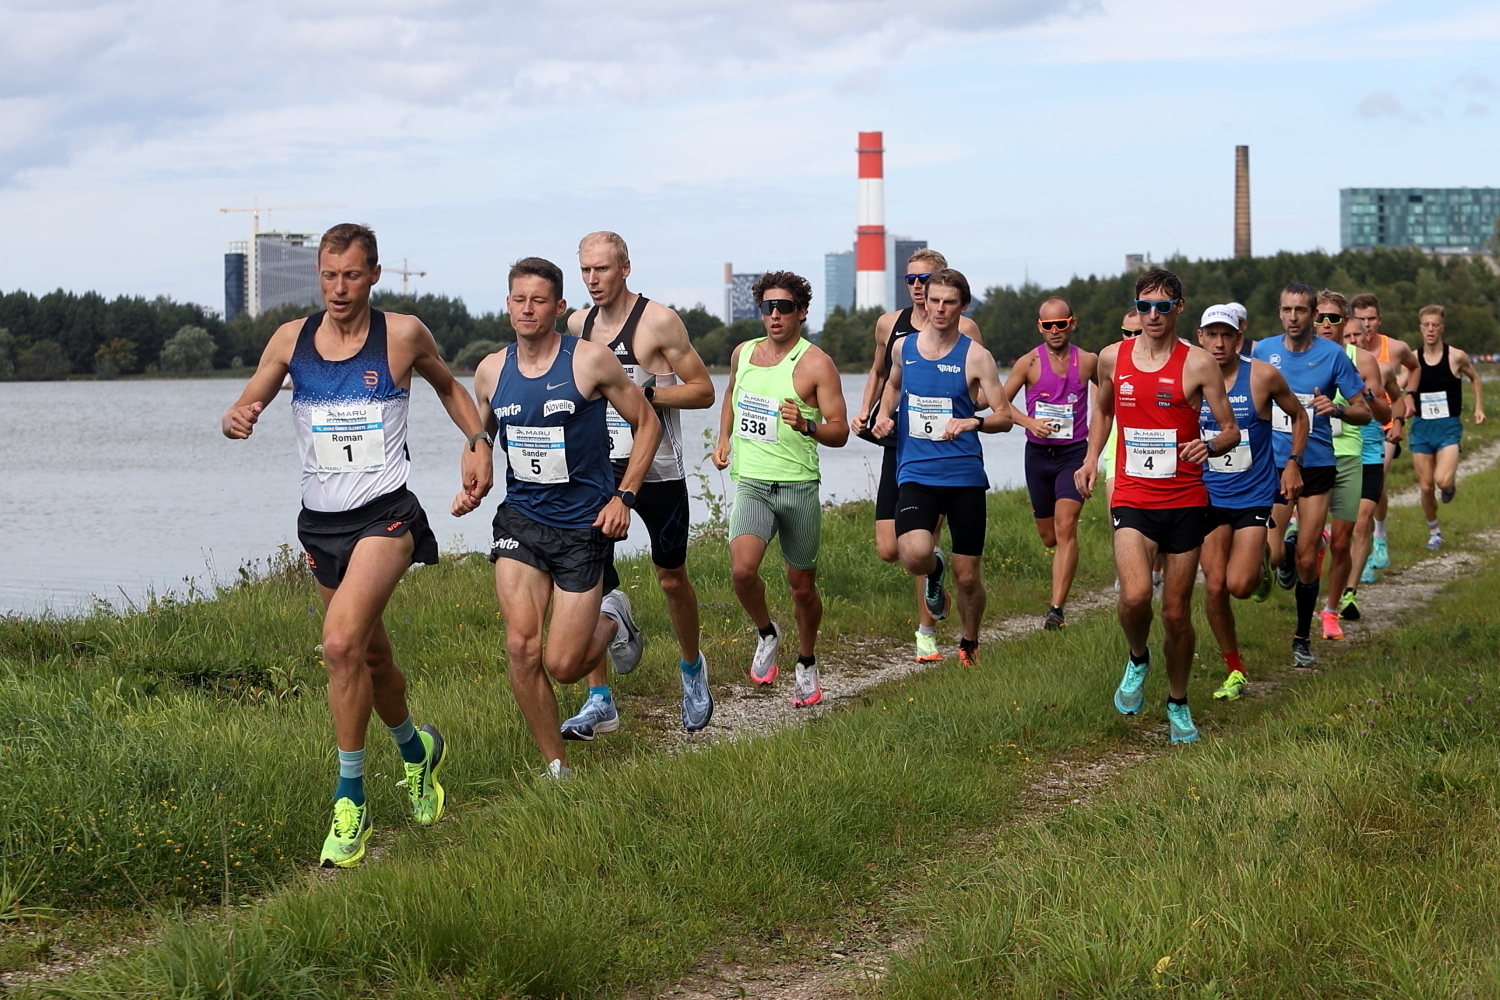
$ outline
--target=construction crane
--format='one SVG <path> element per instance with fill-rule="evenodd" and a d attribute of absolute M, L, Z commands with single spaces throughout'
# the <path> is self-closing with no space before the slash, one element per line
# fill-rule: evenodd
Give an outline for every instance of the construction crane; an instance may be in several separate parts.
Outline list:
<path fill-rule="evenodd" d="M 402 268 L 398 269 L 392 267 L 388 267 L 383 269 L 386 273 L 398 274 L 402 276 L 402 294 L 404 298 L 409 295 L 409 288 L 408 279 L 411 277 L 425 277 L 428 272 L 422 271 L 414 271 L 409 269 L 409 261 L 404 258 Z"/>
<path fill-rule="evenodd" d="M 249 212 L 253 214 L 253 233 L 257 235 L 260 231 L 260 213 L 275 211 L 344 208 L 344 204 L 318 204 L 275 206 L 259 206 L 258 196 L 254 196 L 251 207 L 220 207 L 219 211 L 226 214 L 231 213 Z"/>

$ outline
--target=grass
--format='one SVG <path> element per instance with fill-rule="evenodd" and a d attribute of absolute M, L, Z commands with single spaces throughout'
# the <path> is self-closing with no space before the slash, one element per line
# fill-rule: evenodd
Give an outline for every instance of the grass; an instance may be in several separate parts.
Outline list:
<path fill-rule="evenodd" d="M 297 995 L 612 995 L 652 985 L 689 967 L 704 949 L 746 935 L 775 942 L 798 928 L 832 927 L 852 909 L 874 907 L 913 882 L 912 921 L 973 945 L 921 954 L 891 986 L 912 995 L 1020 981 L 1002 927 L 1042 919 L 1026 907 L 1051 898 L 1058 936 L 1070 928 L 1065 901 L 1105 883 L 1119 922 L 1193 902 L 1189 897 L 1141 896 L 1126 883 L 1097 881 L 1110 867 L 1083 827 L 1056 832 L 1054 848 L 1071 861 L 1007 868 L 1014 846 L 961 874 L 929 863 L 954 851 L 959 834 L 998 827 L 1013 816 L 1015 795 L 1041 760 L 1161 722 L 1124 720 L 1106 709 L 1122 651 L 1111 615 L 987 651 L 982 671 L 940 670 L 870 694 L 862 703 L 796 732 L 667 756 L 631 726 L 575 757 L 580 780 L 563 788 L 536 782 L 537 756 L 509 696 L 487 561 L 454 557 L 405 577 L 387 614 L 420 719 L 439 722 L 457 749 L 447 783 L 452 817 L 430 831 L 408 825 L 386 735 L 372 732 L 371 788 L 381 856 L 331 882 L 305 873 L 323 833 L 333 761 L 315 646 L 318 614 L 309 580 L 285 557 L 205 601 L 156 600 L 138 613 L 102 608 L 83 620 L 0 620 L 1 773 L 7 781 L 0 908 L 10 915 L 161 912 L 159 942 L 60 982 L 58 995 L 282 996 Z M 1237 829 L 1259 837 L 1305 799 L 1283 840 L 1255 844 L 1266 865 L 1280 842 L 1305 847 L 1328 831 L 1312 822 L 1316 786 L 1264 791 L 1266 803 L 1243 804 L 1254 787 L 1225 784 L 1215 733 L 1266 724 L 1267 704 L 1210 705 L 1218 671 L 1205 669 L 1191 689 L 1207 751 L 1173 756 L 1168 769 L 1217 762 L 1176 777 L 1199 796 L 1239 810 L 1196 830 L 1203 847 L 1162 880 L 1174 884 Z M 911 583 L 873 557 L 868 503 L 831 510 L 825 524 L 825 650 L 845 637 L 910 639 Z M 1049 573 L 1022 494 L 993 494 L 986 562 L 993 616 L 1035 612 L 1045 604 Z M 704 645 L 718 670 L 742 669 L 751 630 L 730 593 L 723 541 L 701 540 L 691 559 L 704 608 Z M 1266 606 L 1240 606 L 1250 668 L 1284 659 L 1290 601 L 1282 594 Z M 633 697 L 673 697 L 672 642 L 653 641 L 642 669 L 616 681 L 628 715 Z M 643 626 L 656 637 L 669 634 L 665 609 L 647 566 L 638 559 L 623 571 Z M 1083 586 L 1100 587 L 1111 577 L 1102 505 L 1086 507 Z M 1452 539 L 1489 524 L 1481 496 L 1490 472 L 1443 514 Z M 1109 821 L 1159 840 L 1173 824 L 1164 799 L 1152 816 L 1120 810 Z M 1415 556 L 1426 535 L 1410 510 L 1392 517 L 1393 556 Z M 1138 954 L 1118 943 L 1100 952 L 1119 989 L 1134 988 Z M 1339 800 L 1365 802 L 1348 780 L 1365 773 L 1377 788 L 1386 771 L 1338 771 Z M 175 907 L 223 904 L 232 917 L 181 922 Z M 1349 763 L 1336 755 L 1285 762 L 1286 774 Z M 775 615 L 790 619 L 783 587 L 770 587 Z M 1212 639 L 1200 622 L 1202 662 L 1214 663 Z M 1279 896 L 1261 891 L 1258 905 L 1274 909 Z M 1053 958 L 1079 942 L 1060 935 Z M 1165 696 L 1152 677 L 1149 706 Z"/>

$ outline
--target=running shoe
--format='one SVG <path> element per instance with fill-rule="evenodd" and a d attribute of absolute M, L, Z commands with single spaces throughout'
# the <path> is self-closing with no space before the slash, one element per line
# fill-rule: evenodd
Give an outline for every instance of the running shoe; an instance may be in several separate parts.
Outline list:
<path fill-rule="evenodd" d="M 967 647 L 960 643 L 958 651 L 958 658 L 962 666 L 966 668 L 973 669 L 979 667 L 977 652 L 977 644 L 972 647 Z"/>
<path fill-rule="evenodd" d="M 1178 705 L 1169 702 L 1166 711 L 1170 729 L 1170 744 L 1194 742 L 1199 739 L 1199 733 L 1193 721 L 1189 706 L 1185 704 Z"/>
<path fill-rule="evenodd" d="M 1342 620 L 1357 621 L 1361 619 L 1362 614 L 1358 604 L 1357 594 L 1354 588 L 1346 588 L 1339 601 L 1338 607 Z"/>
<path fill-rule="evenodd" d="M 1241 697 L 1247 685 L 1248 681 L 1244 673 L 1237 669 L 1229 672 L 1223 684 L 1214 692 L 1213 697 L 1218 700 L 1236 700 Z"/>
<path fill-rule="evenodd" d="M 1270 595 L 1273 584 L 1273 572 L 1270 561 L 1269 548 L 1266 548 L 1263 555 L 1262 572 L 1260 580 L 1251 596 L 1251 600 L 1257 603 L 1264 603 Z"/>
<path fill-rule="evenodd" d="M 616 622 L 619 627 L 616 638 L 608 644 L 607 652 L 616 673 L 624 674 L 634 670 L 641 660 L 644 642 L 643 634 L 634 623 L 630 601 L 622 591 L 615 589 L 605 595 L 601 602 L 600 612 Z"/>
<path fill-rule="evenodd" d="M 1367 560 L 1361 573 L 1358 579 L 1361 584 L 1371 584 L 1377 582 L 1376 568 L 1373 554 Z"/>
<path fill-rule="evenodd" d="M 1311 650 L 1310 639 L 1296 637 L 1292 638 L 1292 649 L 1295 667 L 1310 667 L 1316 665 L 1317 659 Z"/>
<path fill-rule="evenodd" d="M 773 621 L 772 626 L 773 632 L 771 636 L 759 635 L 750 671 L 751 680 L 758 685 L 769 686 L 775 681 L 778 671 L 776 660 L 783 633 Z"/>
<path fill-rule="evenodd" d="M 819 681 L 819 671 L 816 664 L 805 664 L 798 662 L 795 668 L 795 682 L 791 701 L 792 707 L 809 707 L 817 704 L 823 699 Z"/>
<path fill-rule="evenodd" d="M 1427 546 L 1428 550 L 1436 551 L 1441 549 L 1443 542 L 1443 537 L 1441 529 L 1431 529 Z"/>
<path fill-rule="evenodd" d="M 561 759 L 555 759 L 550 761 L 545 772 L 542 774 L 544 778 L 559 780 L 568 779 L 572 777 L 572 772 L 570 768 L 562 763 Z"/>
<path fill-rule="evenodd" d="M 599 694 L 590 694 L 576 715 L 563 722 L 560 728 L 564 740 L 592 741 L 596 736 L 614 732 L 619 728 L 619 716 L 617 708 L 612 701 Z"/>
<path fill-rule="evenodd" d="M 946 563 L 945 557 L 941 549 L 934 549 L 935 570 L 926 577 L 925 601 L 928 612 L 936 620 L 942 620 L 947 617 L 948 605 L 944 579 Z"/>
<path fill-rule="evenodd" d="M 1451 503 L 1456 494 L 1456 486 L 1439 490 L 1440 501 L 1444 504 Z"/>
<path fill-rule="evenodd" d="M 1284 545 L 1284 551 L 1280 566 L 1276 570 L 1276 583 L 1282 590 L 1291 590 L 1297 582 L 1296 565 L 1296 542 L 1299 534 L 1295 529 L 1287 532 Z"/>
<path fill-rule="evenodd" d="M 1389 566 L 1388 542 L 1386 538 L 1373 538 L 1373 545 L 1371 559 L 1371 563 L 1375 569 L 1383 569 Z"/>
<path fill-rule="evenodd" d="M 1052 606 L 1045 617 L 1043 625 L 1044 629 L 1050 631 L 1060 631 L 1065 625 L 1064 615 L 1061 609 Z"/>
<path fill-rule="evenodd" d="M 369 805 L 355 805 L 352 799 L 344 796 L 335 801 L 333 808 L 333 820 L 321 852 L 320 863 L 322 867 L 354 867 L 366 854 L 366 845 L 373 831 Z"/>
<path fill-rule="evenodd" d="M 700 651 L 698 659 L 698 668 L 695 672 L 681 671 L 682 697 L 682 721 L 684 729 L 689 732 L 699 732 L 708 725 L 713 715 L 714 705 L 708 681 L 706 658 Z"/>
<path fill-rule="evenodd" d="M 915 662 L 936 662 L 942 660 L 943 656 L 938 648 L 935 635 L 927 635 L 919 631 L 915 635 L 917 654 L 914 658 Z"/>
<path fill-rule="evenodd" d="M 415 763 L 404 763 L 405 785 L 414 819 L 420 825 L 429 826 L 435 824 L 442 816 L 445 805 L 445 791 L 436 779 L 445 761 L 446 742 L 435 726 L 425 723 L 418 733 L 426 752 L 425 760 Z"/>
<path fill-rule="evenodd" d="M 1344 635 L 1340 622 L 1339 611 L 1329 610 L 1325 608 L 1320 613 L 1324 640 L 1342 640 Z"/>
<path fill-rule="evenodd" d="M 1150 668 L 1149 658 L 1144 662 L 1138 664 L 1128 655 L 1122 679 L 1114 695 L 1114 705 L 1121 714 L 1132 715 L 1139 713 L 1144 701 L 1143 687 Z"/>

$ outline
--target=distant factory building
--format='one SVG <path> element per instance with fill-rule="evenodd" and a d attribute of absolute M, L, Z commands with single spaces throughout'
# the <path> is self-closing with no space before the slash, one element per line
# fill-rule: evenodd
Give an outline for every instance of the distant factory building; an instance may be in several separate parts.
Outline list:
<path fill-rule="evenodd" d="M 732 263 L 725 263 L 725 310 L 726 324 L 745 319 L 755 318 L 759 315 L 752 291 L 753 284 L 761 277 L 763 272 L 749 273 L 734 273 Z"/>
<path fill-rule="evenodd" d="M 1407 188 L 1352 188 L 1340 190 L 1340 223 L 1342 248 L 1366 250 L 1378 247 L 1417 247 L 1430 253 L 1473 255 L 1488 253 L 1500 212 L 1500 189 L 1486 187 L 1433 189 Z"/>
<path fill-rule="evenodd" d="M 225 256 L 225 320 L 231 320 L 244 311 L 255 317 L 264 311 L 288 304 L 320 308 L 322 303 L 317 273 L 317 250 L 321 236 L 316 234 L 281 232 L 258 232 L 250 241 L 232 241 Z"/>
<path fill-rule="evenodd" d="M 842 306 L 847 313 L 853 311 L 855 296 L 855 257 L 854 250 L 825 253 L 824 295 L 825 299 L 824 316 L 825 321 L 836 307 Z"/>

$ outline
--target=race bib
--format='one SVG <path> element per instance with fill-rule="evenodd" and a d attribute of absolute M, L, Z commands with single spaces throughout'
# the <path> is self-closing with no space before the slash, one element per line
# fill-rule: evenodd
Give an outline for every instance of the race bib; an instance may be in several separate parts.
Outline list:
<path fill-rule="evenodd" d="M 1034 418 L 1040 421 L 1054 421 L 1057 425 L 1056 429 L 1044 436 L 1049 439 L 1067 439 L 1072 437 L 1074 421 L 1074 405 L 1067 403 L 1061 404 L 1036 401 L 1035 406 Z"/>
<path fill-rule="evenodd" d="M 1437 392 L 1423 392 L 1419 394 L 1420 408 L 1420 418 L 1430 420 L 1443 419 L 1451 416 L 1449 408 L 1447 392 L 1443 391 Z"/>
<path fill-rule="evenodd" d="M 764 443 L 774 443 L 778 440 L 780 416 L 780 404 L 774 399 L 740 390 L 737 399 L 735 436 L 742 439 Z"/>
<path fill-rule="evenodd" d="M 310 425 L 318 473 L 375 472 L 385 469 L 383 410 L 379 403 L 311 408 Z"/>
<path fill-rule="evenodd" d="M 1175 430 L 1171 428 L 1124 428 L 1121 432 L 1121 443 L 1125 449 L 1125 473 L 1131 477 L 1158 479 L 1175 477 L 1177 469 L 1177 444 Z"/>
<path fill-rule="evenodd" d="M 612 461 L 625 460 L 631 456 L 633 448 L 633 427 L 610 405 L 606 405 L 606 420 L 610 443 L 610 457 Z"/>
<path fill-rule="evenodd" d="M 1343 420 L 1337 417 L 1329 417 L 1331 434 L 1335 438 L 1341 436 L 1344 432 L 1344 424 Z"/>
<path fill-rule="evenodd" d="M 908 424 L 908 436 L 913 439 L 940 440 L 946 431 L 948 423 L 952 418 L 952 399 L 947 397 L 923 397 L 908 393 L 907 400 Z"/>
<path fill-rule="evenodd" d="M 1248 436 L 1248 430 L 1241 428 L 1240 433 L 1240 440 L 1239 444 L 1220 456 L 1207 458 L 1207 465 L 1211 470 L 1224 474 L 1236 474 L 1248 471 L 1252 463 L 1252 454 Z M 1203 439 L 1208 441 L 1217 436 L 1216 432 L 1203 432 Z"/>
<path fill-rule="evenodd" d="M 507 452 L 512 472 L 518 480 L 538 484 L 555 484 L 569 482 L 566 453 L 565 427 L 530 427 L 507 425 L 506 430 Z"/>
<path fill-rule="evenodd" d="M 1291 434 L 1293 427 L 1293 417 L 1277 404 L 1273 404 L 1272 411 L 1272 429 L 1277 432 Z M 1296 393 L 1295 395 L 1307 414 L 1310 426 L 1315 416 L 1315 412 L 1311 404 L 1314 395 L 1307 393 Z"/>

